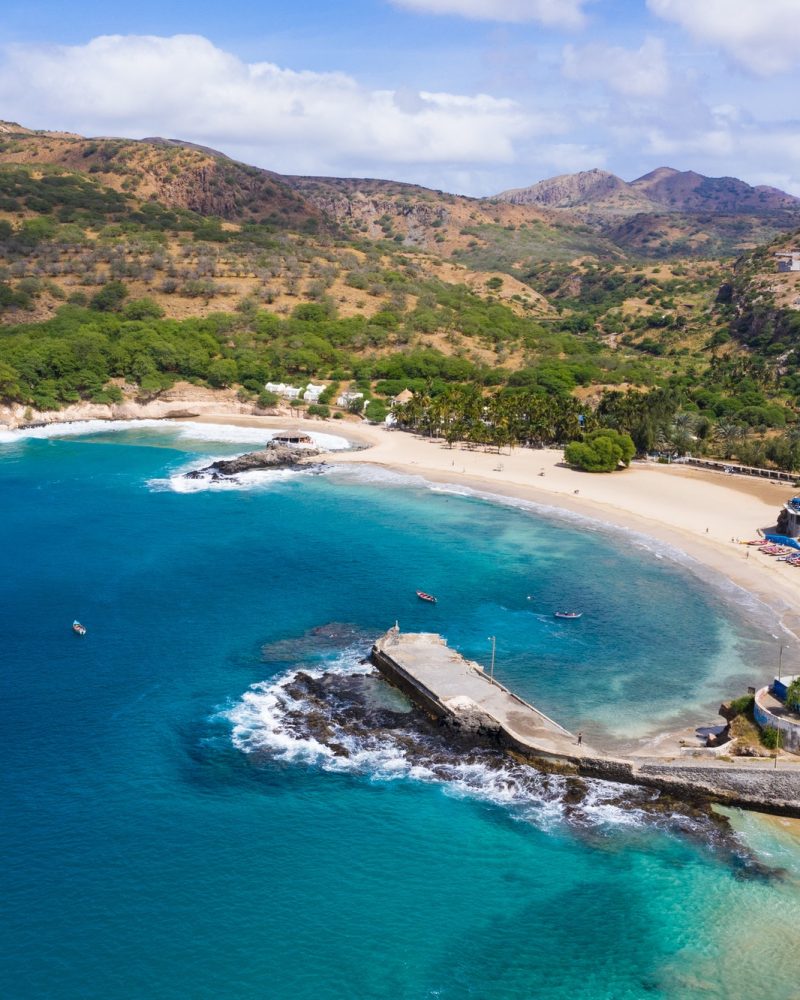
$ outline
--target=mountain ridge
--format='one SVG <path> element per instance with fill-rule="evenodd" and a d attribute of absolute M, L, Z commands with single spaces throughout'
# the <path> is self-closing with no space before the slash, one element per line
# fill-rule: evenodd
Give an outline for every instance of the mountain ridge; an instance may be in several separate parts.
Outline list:
<path fill-rule="evenodd" d="M 731 256 L 800 225 L 800 199 L 766 186 L 753 187 L 736 178 L 708 178 L 696 172 L 660 167 L 629 182 L 601 168 L 547 179 L 491 197 L 470 197 L 394 180 L 286 175 L 240 162 L 219 150 L 186 140 L 157 136 L 135 139 L 107 137 L 85 138 L 71 133 L 29 129 L 14 122 L 0 122 L 0 167 L 24 166 L 27 170 L 57 169 L 69 171 L 92 183 L 99 183 L 140 204 L 157 202 L 172 210 L 188 211 L 232 225 L 265 224 L 279 231 L 302 233 L 324 232 L 348 240 L 386 241 L 485 271 L 498 269 L 521 278 L 539 260 L 666 258 L 678 256 Z"/>
<path fill-rule="evenodd" d="M 614 174 L 597 168 L 548 178 L 525 187 L 506 190 L 496 195 L 496 199 L 516 204 L 541 205 L 559 209 L 583 209 L 610 214 L 634 214 L 639 211 L 702 212 L 715 211 L 730 214 L 755 214 L 786 210 L 800 212 L 800 198 L 766 185 L 753 186 L 735 177 L 709 177 L 692 170 L 684 171 L 661 166 L 629 182 Z"/>

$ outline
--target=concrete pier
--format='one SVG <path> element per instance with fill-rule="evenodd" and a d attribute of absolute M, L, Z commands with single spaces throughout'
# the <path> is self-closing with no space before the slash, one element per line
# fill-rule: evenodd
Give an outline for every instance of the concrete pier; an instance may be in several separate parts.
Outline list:
<path fill-rule="evenodd" d="M 405 634 L 393 629 L 376 641 L 372 651 L 372 661 L 389 681 L 399 687 L 430 713 L 451 723 L 453 727 L 486 735 L 493 734 L 506 746 L 544 756 L 565 757 L 583 757 L 589 749 L 577 746 L 577 737 L 489 676 L 479 663 L 467 660 L 449 648 L 444 637 L 429 633 Z"/>
<path fill-rule="evenodd" d="M 447 726 L 480 742 L 490 742 L 532 760 L 555 765 L 574 774 L 612 781 L 654 787 L 684 800 L 720 803 L 800 818 L 800 763 L 780 763 L 776 769 L 772 760 L 745 758 L 709 760 L 683 757 L 624 758 L 578 743 L 575 735 L 489 676 L 480 664 L 470 661 L 448 647 L 446 638 L 430 633 L 402 633 L 395 627 L 374 642 L 370 659 L 386 679 L 408 695 L 415 704 Z"/>

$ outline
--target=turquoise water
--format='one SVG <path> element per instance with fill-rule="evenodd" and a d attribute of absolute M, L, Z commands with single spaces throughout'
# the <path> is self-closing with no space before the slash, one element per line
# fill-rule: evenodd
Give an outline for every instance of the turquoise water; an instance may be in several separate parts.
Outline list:
<path fill-rule="evenodd" d="M 798 973 L 784 956 L 796 953 L 800 910 L 797 869 L 780 878 L 761 878 L 703 826 L 649 819 L 643 810 L 620 808 L 619 790 L 596 784 L 573 811 L 561 779 L 526 777 L 487 756 L 464 763 L 432 740 L 404 702 L 363 673 L 368 639 L 399 619 L 402 629 L 445 631 L 452 646 L 486 662 L 489 634 L 498 636 L 498 675 L 567 724 L 612 740 L 646 735 L 670 723 L 688 702 L 702 713 L 772 660 L 774 639 L 676 563 L 616 537 L 522 511 L 355 473 L 266 478 L 242 489 L 185 488 L 174 474 L 201 455 L 246 451 L 246 443 L 202 441 L 202 432 L 145 429 L 0 443 L 5 626 L 2 665 L 2 851 L 3 995 L 16 998 L 461 998 L 796 997 Z M 343 720 L 355 716 L 348 684 L 375 709 L 406 720 L 396 734 L 345 733 L 347 756 L 329 749 L 295 683 L 300 667 L 330 684 Z M 559 626 L 551 617 L 558 607 L 581 607 L 585 618 Z M 418 586 L 440 596 L 436 608 L 415 600 Z M 90 628 L 82 641 L 68 630 L 74 616 Z"/>

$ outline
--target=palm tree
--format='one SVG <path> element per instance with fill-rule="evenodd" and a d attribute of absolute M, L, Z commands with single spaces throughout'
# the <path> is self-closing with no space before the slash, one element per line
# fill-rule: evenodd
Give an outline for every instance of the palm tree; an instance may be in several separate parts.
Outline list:
<path fill-rule="evenodd" d="M 718 423 L 715 434 L 715 438 L 723 445 L 723 455 L 726 459 L 732 457 L 736 449 L 736 445 L 740 443 L 746 435 L 745 429 L 740 425 L 730 422 Z"/>

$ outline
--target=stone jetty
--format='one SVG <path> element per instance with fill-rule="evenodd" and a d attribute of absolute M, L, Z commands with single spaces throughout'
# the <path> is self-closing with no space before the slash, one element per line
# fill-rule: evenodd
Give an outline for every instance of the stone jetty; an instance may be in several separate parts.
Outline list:
<path fill-rule="evenodd" d="M 396 625 L 374 643 L 370 659 L 387 681 L 406 693 L 417 706 L 462 736 L 500 746 L 539 765 L 593 778 L 654 787 L 686 801 L 727 804 L 776 814 L 800 817 L 800 762 L 781 762 L 776 768 L 772 760 L 738 758 L 727 760 L 677 756 L 625 758 L 578 743 L 577 737 L 536 708 L 493 679 L 480 664 L 468 660 L 449 647 L 444 637 L 430 633 L 402 633 Z"/>
<path fill-rule="evenodd" d="M 372 651 L 372 661 L 389 681 L 403 690 L 418 704 L 453 728 L 491 738 L 522 751 L 534 749 L 544 755 L 560 757 L 583 756 L 576 737 L 557 723 L 489 676 L 480 664 L 465 659 L 449 647 L 444 637 L 429 633 L 405 633 L 392 629 L 376 642 Z"/>

